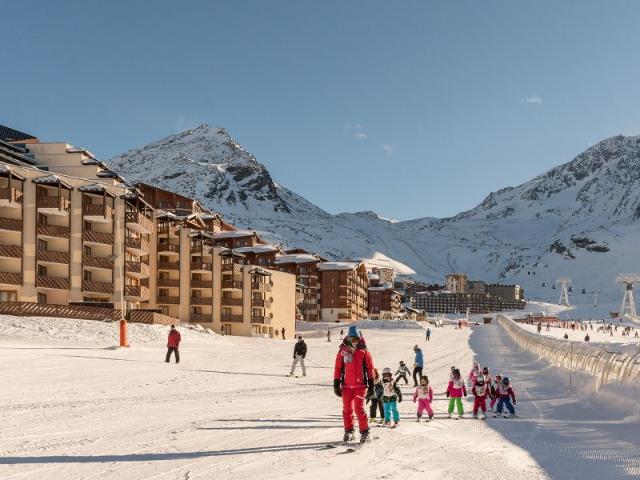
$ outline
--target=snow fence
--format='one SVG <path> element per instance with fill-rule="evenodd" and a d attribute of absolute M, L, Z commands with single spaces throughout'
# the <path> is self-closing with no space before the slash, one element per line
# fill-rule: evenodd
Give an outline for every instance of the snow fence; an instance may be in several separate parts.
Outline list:
<path fill-rule="evenodd" d="M 630 383 L 640 387 L 640 350 L 637 346 L 602 343 L 575 342 L 548 337 L 527 331 L 506 315 L 498 315 L 498 322 L 518 345 L 550 361 L 553 365 L 574 371 L 585 373 L 596 377 L 596 389 L 607 383 L 613 382 Z"/>

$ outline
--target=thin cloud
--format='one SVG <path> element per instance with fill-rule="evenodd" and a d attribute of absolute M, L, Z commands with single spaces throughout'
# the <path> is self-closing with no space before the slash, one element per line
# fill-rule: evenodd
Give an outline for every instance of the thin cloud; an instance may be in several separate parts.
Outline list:
<path fill-rule="evenodd" d="M 368 137 L 363 126 L 360 124 L 344 124 L 344 130 L 350 133 L 353 138 L 359 141 L 365 141 Z"/>
<path fill-rule="evenodd" d="M 395 146 L 388 144 L 382 144 L 381 146 L 385 154 L 390 155 L 392 155 L 393 154 L 395 150 Z"/>
<path fill-rule="evenodd" d="M 358 140 L 366 140 L 367 138 L 367 134 L 363 132 L 356 132 L 352 135 Z"/>
<path fill-rule="evenodd" d="M 534 96 L 536 95 L 525 98 L 525 102 L 529 104 L 541 104 L 543 103 L 543 99 L 539 96 Z"/>

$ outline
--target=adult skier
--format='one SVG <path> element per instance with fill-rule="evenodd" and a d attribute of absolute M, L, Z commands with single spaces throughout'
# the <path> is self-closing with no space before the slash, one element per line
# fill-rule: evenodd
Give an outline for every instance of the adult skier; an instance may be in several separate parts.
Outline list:
<path fill-rule="evenodd" d="M 167 345 L 168 349 L 165 360 L 166 363 L 170 363 L 171 353 L 175 354 L 176 365 L 180 362 L 179 350 L 178 350 L 181 339 L 181 335 L 174 325 L 171 325 L 168 337 Z"/>
<path fill-rule="evenodd" d="M 428 342 L 430 341 L 431 331 L 429 327 L 428 327 L 426 331 L 426 341 Z"/>
<path fill-rule="evenodd" d="M 365 410 L 365 397 L 370 399 L 373 394 L 374 384 L 373 362 L 371 355 L 366 346 L 365 340 L 356 326 L 352 325 L 348 330 L 347 335 L 341 345 L 336 356 L 334 372 L 334 392 L 337 396 L 342 398 L 343 404 L 344 442 L 354 439 L 354 422 L 353 415 L 355 411 L 361 436 L 360 443 L 366 442 L 369 437 L 369 429 L 368 420 Z"/>
<path fill-rule="evenodd" d="M 424 363 L 422 350 L 415 344 L 414 349 L 415 354 L 413 374 L 414 383 L 414 387 L 417 387 L 422 374 Z"/>
<path fill-rule="evenodd" d="M 294 345 L 293 360 L 291 370 L 289 376 L 293 376 L 298 363 L 300 363 L 302 368 L 303 377 L 306 377 L 306 370 L 304 360 L 306 356 L 307 350 L 307 346 L 303 339 L 301 335 L 299 335 L 296 344 Z"/>

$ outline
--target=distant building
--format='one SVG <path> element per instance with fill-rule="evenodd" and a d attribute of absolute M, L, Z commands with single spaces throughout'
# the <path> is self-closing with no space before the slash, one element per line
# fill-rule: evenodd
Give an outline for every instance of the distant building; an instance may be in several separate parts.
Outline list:
<path fill-rule="evenodd" d="M 466 291 L 467 283 L 467 275 L 462 273 L 454 273 L 446 276 L 445 283 L 445 289 L 450 292 L 457 293 L 463 293 Z"/>
<path fill-rule="evenodd" d="M 466 288 L 465 292 L 474 293 L 487 293 L 486 287 L 487 287 L 486 283 L 482 281 L 476 280 L 469 280 L 471 281 L 467 281 Z"/>
<path fill-rule="evenodd" d="M 327 322 L 356 321 L 367 317 L 368 279 L 366 268 L 363 262 L 336 261 L 338 262 L 324 262 L 317 264 L 321 277 L 321 320 Z"/>
<path fill-rule="evenodd" d="M 401 295 L 393 289 L 392 284 L 388 283 L 380 286 L 370 286 L 368 290 L 368 310 L 369 318 L 374 320 L 391 319 L 398 317 L 401 309 Z"/>
<path fill-rule="evenodd" d="M 380 284 L 387 284 L 393 285 L 395 278 L 395 272 L 392 268 L 384 267 L 373 267 L 371 270 L 372 273 L 378 275 Z"/>
<path fill-rule="evenodd" d="M 487 284 L 486 287 L 486 292 L 493 296 L 498 297 L 504 300 L 510 301 L 517 300 L 524 300 L 524 289 L 518 285 Z"/>
<path fill-rule="evenodd" d="M 457 293 L 446 291 L 440 291 L 438 292 L 421 292 L 415 298 L 414 308 L 430 313 L 465 313 L 468 308 L 470 313 L 487 313 L 496 311 L 522 309 L 527 303 L 523 300 L 516 300 L 508 301 L 491 295 L 487 293 Z"/>

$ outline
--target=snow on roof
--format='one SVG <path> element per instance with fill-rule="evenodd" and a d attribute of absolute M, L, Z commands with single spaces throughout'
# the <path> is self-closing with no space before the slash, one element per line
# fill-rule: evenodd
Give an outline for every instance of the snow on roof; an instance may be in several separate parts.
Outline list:
<path fill-rule="evenodd" d="M 351 270 L 356 268 L 360 263 L 358 262 L 344 262 L 337 261 L 333 262 L 323 262 L 318 264 L 318 270 Z"/>
<path fill-rule="evenodd" d="M 365 264 L 368 270 L 374 267 L 383 268 L 390 268 L 394 270 L 397 275 L 413 275 L 417 273 L 412 268 L 379 252 L 374 252 L 371 258 L 363 258 L 361 259 Z"/>
<path fill-rule="evenodd" d="M 79 188 L 79 191 L 93 193 L 105 193 L 108 195 L 113 196 L 106 188 L 103 184 L 96 183 L 92 183 L 94 184 L 85 185 Z"/>
<path fill-rule="evenodd" d="M 13 177 L 17 179 L 24 180 L 24 177 L 13 171 L 13 169 L 8 165 L 0 163 L 0 174 L 4 174 L 8 175 L 10 172 L 12 176 Z"/>
<path fill-rule="evenodd" d="M 306 254 L 282 254 L 276 255 L 275 264 L 300 263 L 306 263 L 319 262 L 320 260 L 318 257 L 312 254 L 304 253 Z"/>
<path fill-rule="evenodd" d="M 214 237 L 217 239 L 233 238 L 237 238 L 255 235 L 255 232 L 250 230 L 240 230 L 214 232 Z"/>
<path fill-rule="evenodd" d="M 392 290 L 394 286 L 389 283 L 386 283 L 380 286 L 372 286 L 368 287 L 368 290 L 377 291 L 379 291 Z M 396 293 L 398 292 L 393 292 Z"/>
<path fill-rule="evenodd" d="M 267 253 L 276 251 L 279 249 L 275 245 L 267 244 L 259 245 L 244 247 L 239 247 L 233 249 L 235 253 Z"/>
<path fill-rule="evenodd" d="M 68 189 L 72 189 L 72 186 L 65 182 L 59 177 L 56 175 L 53 174 L 33 179 L 32 182 L 37 184 L 50 185 L 55 185 L 59 184 L 64 187 Z"/>
<path fill-rule="evenodd" d="M 378 280 L 380 279 L 379 275 L 374 273 L 369 273 L 368 271 L 368 278 L 371 280 Z"/>
<path fill-rule="evenodd" d="M 76 147 L 72 145 L 71 145 L 66 148 L 66 152 L 69 153 L 82 153 L 88 156 L 93 159 L 96 159 L 95 155 L 91 152 L 85 149 L 80 147 Z"/>

